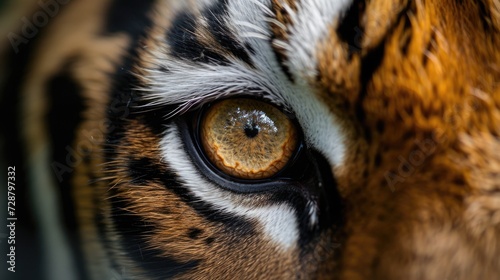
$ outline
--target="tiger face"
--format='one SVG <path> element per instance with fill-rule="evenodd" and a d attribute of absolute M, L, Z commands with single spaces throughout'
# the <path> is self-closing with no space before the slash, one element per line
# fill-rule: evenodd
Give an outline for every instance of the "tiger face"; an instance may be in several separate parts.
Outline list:
<path fill-rule="evenodd" d="M 21 100 L 24 146 L 32 176 L 47 172 L 52 175 L 31 187 L 34 193 L 42 186 L 52 186 L 61 196 L 66 222 L 71 221 L 78 236 L 68 240 L 76 249 L 71 253 L 84 278 L 107 279 L 218 279 L 232 277 L 244 279 L 494 279 L 500 278 L 500 5 L 497 0 L 462 1 L 244 0 L 162 1 L 74 1 L 64 4 L 28 50 L 31 56 L 25 75 L 16 81 Z"/>

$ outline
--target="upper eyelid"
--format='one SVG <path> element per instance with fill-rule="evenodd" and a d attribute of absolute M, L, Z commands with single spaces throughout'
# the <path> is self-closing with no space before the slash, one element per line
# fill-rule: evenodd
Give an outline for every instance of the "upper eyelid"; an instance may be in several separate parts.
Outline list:
<path fill-rule="evenodd" d="M 149 107 L 164 107 L 174 105 L 176 105 L 176 110 L 171 111 L 167 116 L 164 116 L 166 120 L 171 119 L 177 116 L 181 116 L 200 109 L 200 108 L 214 102 L 225 99 L 240 98 L 254 98 L 270 104 L 278 108 L 290 119 L 296 119 L 295 115 L 291 107 L 281 98 L 277 94 L 257 88 L 254 88 L 250 91 L 231 92 L 225 95 L 209 98 L 199 98 L 195 100 L 190 100 L 180 105 L 173 103 L 172 104 L 164 103 L 165 104 L 153 102 L 139 106 L 140 108 Z M 179 107 L 184 109 L 178 110 Z"/>

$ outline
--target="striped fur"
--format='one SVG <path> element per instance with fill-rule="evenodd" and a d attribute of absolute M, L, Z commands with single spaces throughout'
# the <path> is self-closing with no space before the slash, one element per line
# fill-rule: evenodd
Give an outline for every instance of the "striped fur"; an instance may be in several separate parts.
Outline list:
<path fill-rule="evenodd" d="M 500 279 L 500 101 L 500 2 L 496 0 L 433 1 L 327 0 L 57 1 L 43 1 L 26 9 L 26 15 L 46 12 L 49 22 L 36 28 L 36 36 L 16 42 L 28 28 L 24 25 L 6 35 L 8 42 L 0 50 L 6 58 L 1 69 L 13 69 L 1 79 L 3 117 L 21 116 L 3 129 L 5 163 L 18 165 L 27 187 L 20 220 L 33 221 L 20 229 L 22 237 L 42 239 L 35 256 L 44 261 L 38 269 L 21 272 L 21 278 L 39 276 L 39 269 L 46 279 L 345 279 Z M 197 141 L 196 120 L 206 107 L 219 99 L 251 97 L 279 107 L 300 129 L 301 148 L 283 172 L 271 179 L 252 182 L 226 177 L 209 165 Z"/>

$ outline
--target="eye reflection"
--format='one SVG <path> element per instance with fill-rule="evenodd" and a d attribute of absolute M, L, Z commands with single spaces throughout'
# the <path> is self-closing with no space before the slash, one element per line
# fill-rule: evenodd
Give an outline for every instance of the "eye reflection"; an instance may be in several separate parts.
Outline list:
<path fill-rule="evenodd" d="M 278 109 L 266 103 L 251 99 L 240 98 L 221 101 L 211 106 L 203 117 L 200 130 L 200 134 L 202 145 L 208 158 L 215 166 L 228 175 L 244 179 L 262 179 L 271 177 L 280 171 L 290 159 L 297 146 L 297 131 L 293 123 Z"/>

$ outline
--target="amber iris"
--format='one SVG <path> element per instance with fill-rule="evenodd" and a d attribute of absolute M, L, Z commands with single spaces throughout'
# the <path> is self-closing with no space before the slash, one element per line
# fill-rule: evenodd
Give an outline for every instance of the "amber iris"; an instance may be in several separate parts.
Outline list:
<path fill-rule="evenodd" d="M 203 147 L 208 158 L 215 166 L 228 175 L 243 179 L 263 179 L 271 177 L 283 169 L 293 155 L 297 147 L 298 139 L 298 134 L 294 124 L 289 120 L 285 114 L 275 107 L 266 103 L 251 99 L 239 98 L 223 100 L 211 106 L 204 115 L 201 123 L 200 136 Z"/>

